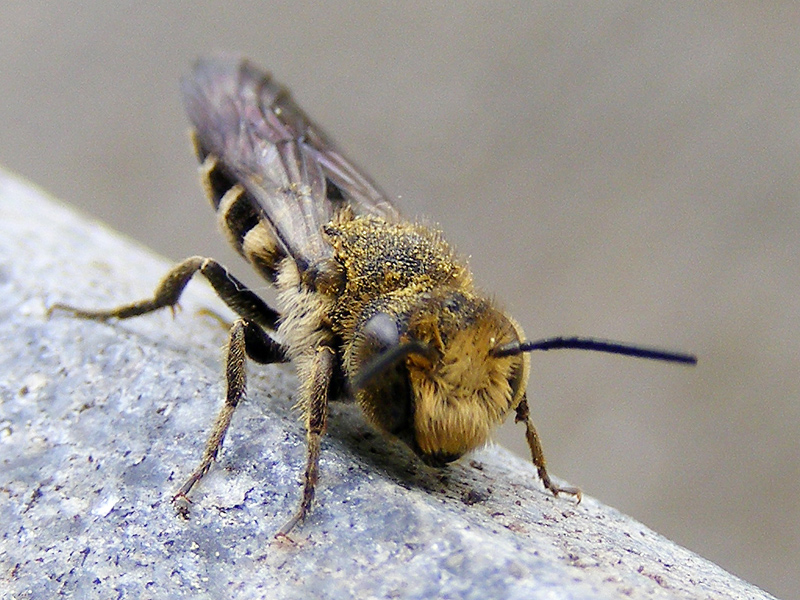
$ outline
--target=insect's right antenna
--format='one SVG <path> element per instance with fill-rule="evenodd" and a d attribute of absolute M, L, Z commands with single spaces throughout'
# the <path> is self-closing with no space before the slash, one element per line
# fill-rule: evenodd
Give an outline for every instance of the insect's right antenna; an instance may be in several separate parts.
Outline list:
<path fill-rule="evenodd" d="M 417 341 L 410 341 L 396 345 L 381 353 L 374 359 L 359 371 L 351 383 L 352 388 L 355 390 L 363 389 L 379 375 L 385 372 L 389 369 L 408 356 L 414 354 L 425 356 L 430 356 L 430 348 L 424 343 Z"/>
<path fill-rule="evenodd" d="M 532 341 L 514 342 L 497 347 L 492 351 L 492 355 L 499 358 L 537 350 L 570 349 L 589 350 L 623 355 L 641 358 L 694 365 L 697 363 L 697 357 L 691 354 L 633 345 L 625 343 L 586 337 L 554 337 Z"/>

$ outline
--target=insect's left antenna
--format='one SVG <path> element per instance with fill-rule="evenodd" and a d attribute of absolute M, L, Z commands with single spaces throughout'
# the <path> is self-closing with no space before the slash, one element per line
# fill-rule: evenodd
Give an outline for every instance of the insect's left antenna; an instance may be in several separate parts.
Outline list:
<path fill-rule="evenodd" d="M 574 349 L 596 351 L 617 354 L 634 357 L 693 365 L 697 364 L 697 356 L 690 354 L 645 347 L 619 342 L 586 337 L 553 337 L 533 341 L 513 342 L 496 348 L 491 352 L 494 356 L 499 358 L 537 350 Z"/>

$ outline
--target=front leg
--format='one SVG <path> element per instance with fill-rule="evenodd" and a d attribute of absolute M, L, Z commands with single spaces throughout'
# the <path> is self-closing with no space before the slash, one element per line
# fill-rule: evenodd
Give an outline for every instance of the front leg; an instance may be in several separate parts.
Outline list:
<path fill-rule="evenodd" d="M 176 265 L 166 274 L 158 285 L 152 298 L 127 304 L 106 310 L 86 310 L 59 303 L 49 307 L 48 316 L 59 310 L 68 312 L 80 318 L 103 321 L 112 318 L 125 319 L 146 314 L 165 307 L 175 308 L 185 287 L 194 274 L 199 271 L 211 284 L 220 298 L 236 313 L 247 320 L 267 329 L 275 330 L 280 315 L 227 271 L 223 266 L 213 259 L 197 256 L 193 256 Z"/>
<path fill-rule="evenodd" d="M 526 397 L 524 395 L 521 401 L 516 408 L 516 413 L 515 422 L 524 422 L 526 429 L 526 439 L 528 443 L 534 465 L 537 469 L 538 475 L 546 489 L 550 490 L 557 497 L 559 493 L 563 493 L 577 497 L 576 498 L 579 504 L 582 497 L 582 493 L 580 489 L 572 487 L 561 487 L 552 482 L 546 468 L 546 463 L 541 443 L 537 432 L 531 419 Z"/>
<path fill-rule="evenodd" d="M 320 442 L 327 425 L 329 388 L 334 366 L 334 352 L 330 347 L 320 346 L 315 351 L 311 361 L 309 372 L 305 373 L 305 369 L 300 369 L 300 375 L 303 379 L 300 403 L 304 408 L 307 436 L 307 459 L 301 500 L 297 510 L 293 517 L 283 525 L 275 537 L 286 537 L 293 528 L 305 519 L 310 509 L 314 496 L 319 473 Z"/>

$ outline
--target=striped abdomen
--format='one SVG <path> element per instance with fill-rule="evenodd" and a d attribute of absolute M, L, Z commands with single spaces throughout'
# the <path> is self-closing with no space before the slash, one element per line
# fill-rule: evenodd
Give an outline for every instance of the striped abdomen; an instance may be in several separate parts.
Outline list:
<path fill-rule="evenodd" d="M 256 204 L 244 188 L 225 172 L 224 167 L 214 154 L 209 153 L 199 145 L 197 138 L 193 135 L 196 153 L 201 164 L 200 173 L 203 187 L 216 212 L 219 225 L 225 235 L 234 248 L 267 279 L 274 284 L 276 279 L 278 267 L 285 254 L 279 246 L 269 224 L 259 214 Z"/>

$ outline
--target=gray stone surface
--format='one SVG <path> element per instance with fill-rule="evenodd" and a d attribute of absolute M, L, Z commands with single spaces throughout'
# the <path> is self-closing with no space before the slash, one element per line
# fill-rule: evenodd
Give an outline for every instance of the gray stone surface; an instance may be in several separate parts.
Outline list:
<path fill-rule="evenodd" d="M 172 493 L 196 463 L 221 397 L 221 350 L 226 336 L 215 321 L 195 313 L 202 307 L 222 310 L 210 289 L 191 283 L 176 319 L 167 312 L 125 322 L 91 323 L 60 315 L 45 319 L 46 306 L 57 301 L 100 307 L 147 296 L 169 265 L 145 250 L 56 203 L 28 185 L 0 171 L 0 595 L 4 598 L 50 598 L 59 595 L 80 598 L 373 598 L 769 598 L 767 594 L 588 496 L 581 505 L 544 493 L 530 465 L 497 448 L 488 448 L 452 467 L 438 472 L 422 465 L 401 446 L 371 433 L 351 405 L 336 405 L 323 447 L 318 501 L 308 521 L 292 534 L 294 543 L 273 540 L 273 534 L 295 509 L 304 457 L 303 428 L 291 408 L 296 381 L 289 367 L 251 367 L 249 400 L 236 412 L 221 458 L 197 490 L 190 521 L 178 519 L 169 501 Z"/>

